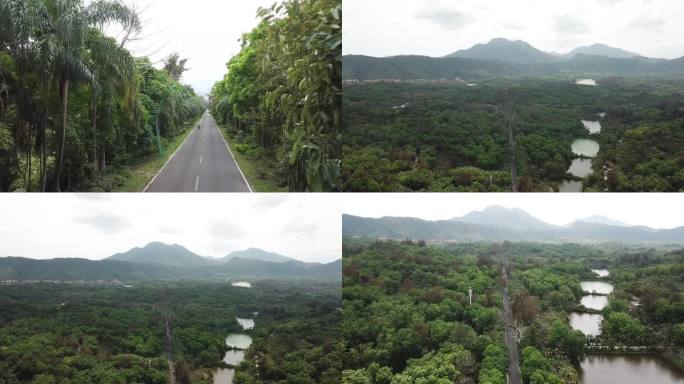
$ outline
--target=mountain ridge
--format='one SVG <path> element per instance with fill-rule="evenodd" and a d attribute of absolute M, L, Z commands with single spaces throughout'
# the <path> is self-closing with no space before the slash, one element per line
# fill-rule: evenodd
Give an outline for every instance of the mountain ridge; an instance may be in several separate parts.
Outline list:
<path fill-rule="evenodd" d="M 684 243 L 684 226 L 671 229 L 655 229 L 644 226 L 621 226 L 587 222 L 579 220 L 568 226 L 555 226 L 536 219 L 543 224 L 528 226 L 507 219 L 521 217 L 519 212 L 509 215 L 500 214 L 504 218 L 498 222 L 490 209 L 490 214 L 480 223 L 461 221 L 459 217 L 451 220 L 437 220 L 433 221 L 414 218 L 384 217 L 380 218 L 367 218 L 343 214 L 343 236 L 378 238 L 399 240 L 408 238 L 416 240 L 420 239 L 439 242 L 511 241 L 556 242 L 604 242 L 615 241 L 629 243 Z M 474 216 L 465 215 L 466 218 Z"/>

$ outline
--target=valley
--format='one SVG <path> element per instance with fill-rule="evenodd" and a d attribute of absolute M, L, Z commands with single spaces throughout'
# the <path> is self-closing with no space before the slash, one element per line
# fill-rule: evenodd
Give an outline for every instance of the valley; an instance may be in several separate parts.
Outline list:
<path fill-rule="evenodd" d="M 364 377 L 388 383 L 444 381 L 467 383 L 536 383 L 595 384 L 618 381 L 627 384 L 648 382 L 681 383 L 684 379 L 684 339 L 680 339 L 684 319 L 681 274 L 684 263 L 684 233 L 674 228 L 663 241 L 647 240 L 645 232 L 660 238 L 660 231 L 642 226 L 631 226 L 597 215 L 563 227 L 550 225 L 518 209 L 492 207 L 449 220 L 429 221 L 410 217 L 369 219 L 346 215 L 343 221 L 343 306 L 346 316 L 343 323 L 346 360 L 342 383 L 361 383 Z M 586 233 L 574 227 L 590 226 Z"/>
<path fill-rule="evenodd" d="M 455 57 L 436 58 L 413 56 L 378 58 L 344 56 L 343 126 L 345 133 L 342 168 L 344 191 L 382 192 L 387 191 L 483 192 L 520 191 L 551 192 L 608 191 L 612 192 L 679 191 L 684 187 L 684 137 L 680 128 L 683 122 L 684 64 L 679 60 L 649 59 L 637 56 L 626 58 L 580 54 L 571 58 L 549 55 L 523 43 L 496 39 L 488 44 L 465 51 Z"/>

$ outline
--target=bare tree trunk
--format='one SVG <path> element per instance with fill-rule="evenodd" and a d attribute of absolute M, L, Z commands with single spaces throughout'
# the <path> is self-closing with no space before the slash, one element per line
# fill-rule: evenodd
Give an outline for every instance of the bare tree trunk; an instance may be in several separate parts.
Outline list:
<path fill-rule="evenodd" d="M 102 172 L 105 173 L 106 173 L 107 167 L 106 155 L 106 151 L 104 147 L 102 150 Z"/>
<path fill-rule="evenodd" d="M 60 84 L 60 97 L 62 104 L 62 120 L 58 137 L 57 160 L 54 185 L 54 192 L 61 192 L 61 177 L 63 165 L 67 123 L 68 103 L 68 99 L 69 79 L 63 78 Z"/>

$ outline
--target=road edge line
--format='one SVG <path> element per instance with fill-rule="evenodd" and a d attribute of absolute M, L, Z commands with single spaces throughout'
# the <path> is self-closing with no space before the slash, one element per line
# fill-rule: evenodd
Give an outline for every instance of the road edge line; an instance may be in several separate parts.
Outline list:
<path fill-rule="evenodd" d="M 240 167 L 234 155 L 223 134 L 220 128 L 218 123 L 216 123 L 217 130 L 218 130 L 233 160 L 243 179 L 249 191 L 249 193 L 254 193 L 254 192 L 248 181 L 245 176 Z"/>
<path fill-rule="evenodd" d="M 173 159 L 176 154 L 183 146 L 188 139 L 194 132 L 191 132 L 191 133 L 187 135 L 183 141 L 176 149 L 173 153 L 167 160 L 164 164 L 151 180 L 141 192 L 142 193 L 147 193 L 148 190 L 157 178 L 163 171 L 171 160 Z M 194 125 L 190 129 L 194 131 L 195 128 Z"/>

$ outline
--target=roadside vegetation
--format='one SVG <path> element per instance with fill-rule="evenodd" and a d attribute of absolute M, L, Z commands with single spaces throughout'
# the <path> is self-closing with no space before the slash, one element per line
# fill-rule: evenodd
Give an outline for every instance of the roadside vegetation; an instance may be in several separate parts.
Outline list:
<path fill-rule="evenodd" d="M 165 147 L 183 132 L 183 126 L 198 117 L 206 108 L 204 101 L 190 87 L 179 83 L 185 63 L 175 55 L 167 60 L 165 69 L 157 69 L 145 58 L 135 58 L 125 47 L 126 40 L 118 41 L 104 34 L 103 29 L 109 25 L 117 25 L 131 36 L 139 32 L 142 27 L 138 15 L 120 2 L 107 0 L 91 2 L 80 0 L 55 1 L 51 0 L 0 0 L 0 191 L 110 191 L 120 189 L 126 184 L 130 166 Z"/>
<path fill-rule="evenodd" d="M 341 135 L 341 88 L 342 6 L 340 0 L 285 0 L 266 9 L 259 9 L 260 24 L 253 30 L 243 35 L 241 52 L 228 62 L 226 77 L 214 85 L 211 97 L 211 110 L 218 123 L 225 127 L 239 157 L 247 169 L 252 169 L 250 181 L 258 186 L 260 182 L 266 190 L 286 188 L 292 191 L 334 191 L 339 189 Z"/>

